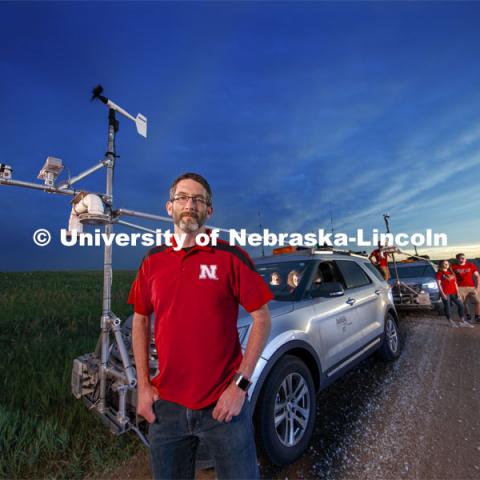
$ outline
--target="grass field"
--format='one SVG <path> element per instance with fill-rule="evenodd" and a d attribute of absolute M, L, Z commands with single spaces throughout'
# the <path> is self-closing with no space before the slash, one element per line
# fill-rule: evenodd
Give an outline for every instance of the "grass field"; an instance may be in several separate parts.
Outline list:
<path fill-rule="evenodd" d="M 31 273 L 0 273 L 0 477 L 8 478 L 80 478 L 104 471 L 121 458 L 125 458 L 142 446 L 133 433 L 115 438 L 93 414 L 88 412 L 84 404 L 73 397 L 70 391 L 70 376 L 73 358 L 94 350 L 99 331 L 103 274 L 99 272 L 58 273 L 54 272 L 35 272 Z M 118 272 L 114 274 L 112 306 L 114 312 L 124 320 L 130 313 L 131 307 L 125 303 L 135 272 Z"/>

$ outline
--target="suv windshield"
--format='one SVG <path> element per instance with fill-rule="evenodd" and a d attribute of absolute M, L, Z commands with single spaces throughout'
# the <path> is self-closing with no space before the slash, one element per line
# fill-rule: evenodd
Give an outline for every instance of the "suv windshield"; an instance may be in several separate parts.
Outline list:
<path fill-rule="evenodd" d="M 430 264 L 415 265 L 408 266 L 404 264 L 397 266 L 398 274 L 400 278 L 430 277 L 435 277 L 435 272 L 433 268 Z M 393 266 L 389 266 L 392 278 L 395 276 L 395 271 Z"/>
<path fill-rule="evenodd" d="M 296 300 L 300 299 L 304 290 L 308 275 L 306 275 L 310 262 L 306 261 L 293 261 L 289 262 L 283 262 L 264 264 L 257 264 L 257 271 L 269 286 L 276 300 L 284 301 L 287 300 Z"/>

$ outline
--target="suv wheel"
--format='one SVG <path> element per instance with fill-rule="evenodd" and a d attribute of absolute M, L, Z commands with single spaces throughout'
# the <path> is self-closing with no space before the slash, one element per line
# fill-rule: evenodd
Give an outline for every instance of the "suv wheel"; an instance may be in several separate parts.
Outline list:
<path fill-rule="evenodd" d="M 384 338 L 383 343 L 379 351 L 380 355 L 385 361 L 390 361 L 394 360 L 398 358 L 400 354 L 400 338 L 399 331 L 397 323 L 395 319 L 391 313 L 387 313 L 385 320 L 384 334 Z"/>
<path fill-rule="evenodd" d="M 270 373 L 262 389 L 256 411 L 256 425 L 261 447 L 266 455 L 274 464 L 285 465 L 293 462 L 304 452 L 309 442 L 314 429 L 316 406 L 316 393 L 311 373 L 303 361 L 294 356 L 285 355 L 277 364 Z"/>

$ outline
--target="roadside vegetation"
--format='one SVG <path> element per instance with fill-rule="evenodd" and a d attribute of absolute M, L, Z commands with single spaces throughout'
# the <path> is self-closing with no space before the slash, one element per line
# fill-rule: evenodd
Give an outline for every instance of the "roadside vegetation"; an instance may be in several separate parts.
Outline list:
<path fill-rule="evenodd" d="M 120 459 L 124 459 L 140 448 L 141 444 L 133 434 L 116 437 L 79 401 L 70 392 L 70 377 L 73 358 L 94 350 L 99 333 L 103 272 L 34 272 L 30 273 L 0 273 L 0 478 L 82 478 L 108 470 Z M 115 272 L 113 281 L 112 310 L 123 320 L 130 314 L 131 308 L 126 302 L 134 272 Z"/>

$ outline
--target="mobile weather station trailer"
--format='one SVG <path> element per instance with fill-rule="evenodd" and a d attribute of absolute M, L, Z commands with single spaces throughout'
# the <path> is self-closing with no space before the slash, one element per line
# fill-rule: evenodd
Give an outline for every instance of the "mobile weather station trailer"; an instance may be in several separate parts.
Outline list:
<path fill-rule="evenodd" d="M 78 399 L 82 399 L 93 412 L 97 413 L 114 434 L 121 434 L 131 430 L 135 431 L 144 443 L 148 445 L 143 432 L 139 427 L 142 421 L 128 405 L 136 406 L 136 375 L 130 350 L 130 340 L 122 335 L 122 322 L 111 309 L 112 267 L 112 243 L 106 242 L 104 249 L 102 314 L 100 324 L 100 334 L 95 352 L 86 354 L 74 360 L 71 381 L 72 394 Z M 43 180 L 44 184 L 14 180 L 11 166 L 0 163 L 0 185 L 23 187 L 73 197 L 68 229 L 70 234 L 73 230 L 82 233 L 84 225 L 104 226 L 104 232 L 107 239 L 112 234 L 114 223 L 151 233 L 156 231 L 120 219 L 127 216 L 159 221 L 171 221 L 171 218 L 125 209 L 113 209 L 113 181 L 116 157 L 115 146 L 115 138 L 119 128 L 119 122 L 115 115 L 119 113 L 135 123 L 137 131 L 143 137 L 147 138 L 147 118 L 140 113 L 135 117 L 103 95 L 103 89 L 99 84 L 93 91 L 92 100 L 98 100 L 108 107 L 108 130 L 107 151 L 103 160 L 75 176 L 61 182 L 56 182 L 64 167 L 62 160 L 54 157 L 48 157 L 38 175 L 38 179 Z M 106 168 L 106 187 L 104 193 L 90 192 L 73 187 L 76 183 L 102 168 Z"/>

